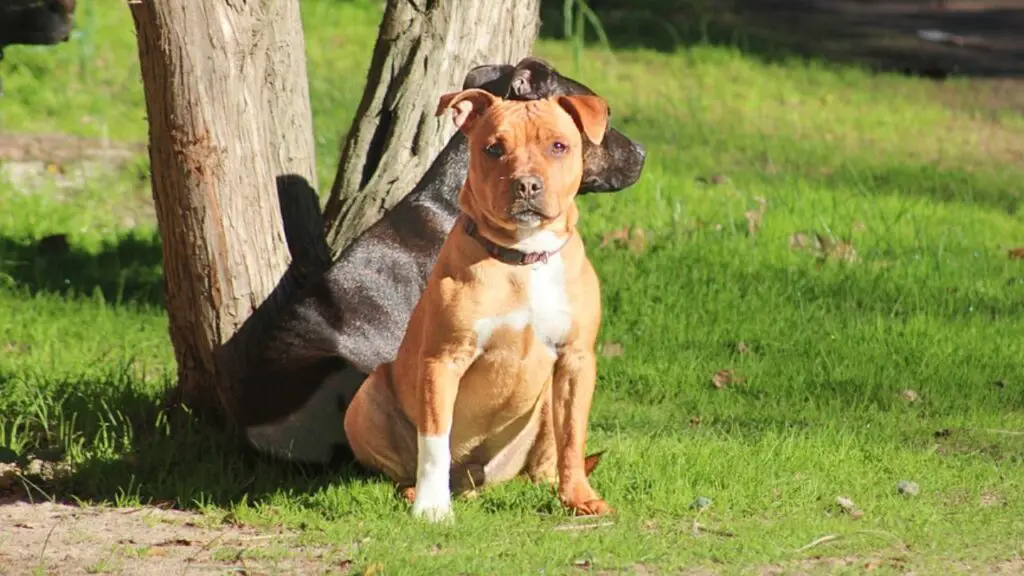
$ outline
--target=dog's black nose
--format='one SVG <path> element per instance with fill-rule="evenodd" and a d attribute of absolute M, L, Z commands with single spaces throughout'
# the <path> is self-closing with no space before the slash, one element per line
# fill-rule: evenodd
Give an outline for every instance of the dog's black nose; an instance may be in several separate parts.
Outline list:
<path fill-rule="evenodd" d="M 543 191 L 543 181 L 539 177 L 532 175 L 525 175 L 511 179 L 511 189 L 512 193 L 516 198 L 525 199 L 533 199 L 540 195 Z"/>

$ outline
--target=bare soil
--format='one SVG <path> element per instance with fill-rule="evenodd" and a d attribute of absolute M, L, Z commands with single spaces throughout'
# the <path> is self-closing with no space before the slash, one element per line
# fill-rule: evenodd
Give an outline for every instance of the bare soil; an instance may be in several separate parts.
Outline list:
<path fill-rule="evenodd" d="M 270 530 L 220 523 L 198 514 L 150 507 L 146 508 L 83 507 L 47 502 L 33 504 L 18 500 L 0 504 L 0 575 L 52 574 L 57 575 L 98 574 L 164 575 L 241 573 L 246 574 L 287 573 L 302 574 L 345 573 L 351 562 L 336 551 L 302 546 L 295 533 L 279 529 Z"/>

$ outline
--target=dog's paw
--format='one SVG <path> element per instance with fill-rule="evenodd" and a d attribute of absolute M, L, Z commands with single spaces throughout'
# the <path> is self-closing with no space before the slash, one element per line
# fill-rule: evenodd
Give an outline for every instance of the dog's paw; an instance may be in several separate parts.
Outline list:
<path fill-rule="evenodd" d="M 560 499 L 566 508 L 575 515 L 587 516 L 612 514 L 613 510 L 588 483 L 584 476 L 584 480 L 573 483 L 568 486 L 560 487 L 559 492 Z"/>
<path fill-rule="evenodd" d="M 454 520 L 452 509 L 452 503 L 450 491 L 445 487 L 417 486 L 415 490 L 415 494 L 411 512 L 414 517 L 423 519 L 431 523 L 450 522 Z"/>
<path fill-rule="evenodd" d="M 602 499 L 597 498 L 580 503 L 568 503 L 567 505 L 574 515 L 581 516 L 596 516 L 613 514 L 614 510 Z"/>

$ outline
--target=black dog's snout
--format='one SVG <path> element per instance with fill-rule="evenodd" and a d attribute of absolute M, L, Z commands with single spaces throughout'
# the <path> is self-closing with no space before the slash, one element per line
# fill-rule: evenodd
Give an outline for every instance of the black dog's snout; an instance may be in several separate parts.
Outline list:
<path fill-rule="evenodd" d="M 533 199 L 539 196 L 543 191 L 543 181 L 539 177 L 532 175 L 526 175 L 511 179 L 511 190 L 514 197 L 521 199 Z"/>
<path fill-rule="evenodd" d="M 636 152 L 641 158 L 645 158 L 646 156 L 646 150 L 641 144 L 633 142 L 633 147 Z"/>

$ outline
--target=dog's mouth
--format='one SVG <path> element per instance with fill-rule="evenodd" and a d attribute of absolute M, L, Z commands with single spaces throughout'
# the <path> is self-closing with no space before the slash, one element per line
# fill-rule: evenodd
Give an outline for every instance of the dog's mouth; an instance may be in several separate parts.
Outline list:
<path fill-rule="evenodd" d="M 524 202 L 514 202 L 509 211 L 509 219 L 519 227 L 526 228 L 535 228 L 540 226 L 545 223 L 557 218 L 558 214 L 553 214 L 546 210 L 542 207 L 532 203 Z"/>
<path fill-rule="evenodd" d="M 523 210 L 512 214 L 511 213 L 511 218 L 519 227 L 532 228 L 539 227 L 542 223 L 544 219 L 543 215 L 533 210 Z"/>

